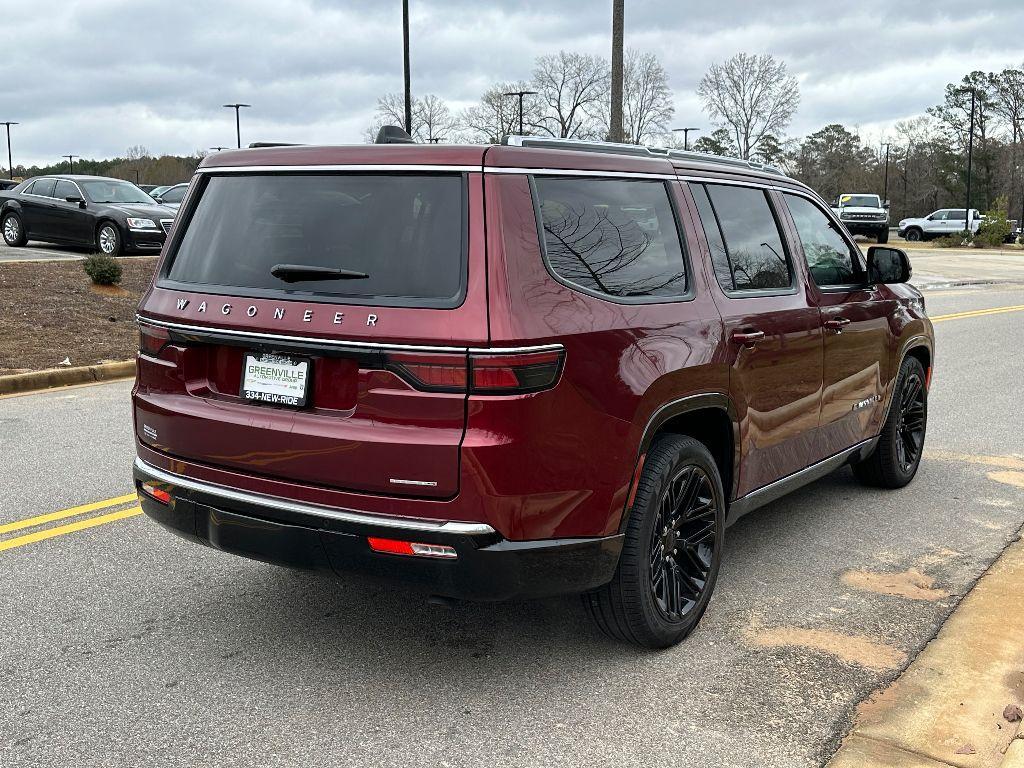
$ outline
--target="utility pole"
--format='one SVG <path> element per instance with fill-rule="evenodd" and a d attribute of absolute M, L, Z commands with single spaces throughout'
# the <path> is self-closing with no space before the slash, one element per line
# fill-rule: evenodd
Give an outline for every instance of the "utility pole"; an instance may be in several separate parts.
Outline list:
<path fill-rule="evenodd" d="M 7 145 L 8 151 L 9 173 L 9 177 L 12 181 L 14 179 L 13 170 L 13 165 L 11 151 L 10 126 L 17 125 L 20 123 L 9 121 L 1 123 L 6 126 L 7 132 Z"/>
<path fill-rule="evenodd" d="M 74 173 L 73 159 L 81 157 L 74 155 L 68 154 L 70 155 L 64 155 L 61 157 L 66 157 L 69 161 L 70 169 L 69 173 Z"/>
<path fill-rule="evenodd" d="M 535 91 L 523 90 L 521 91 L 516 91 L 502 94 L 507 97 L 518 97 L 519 136 L 524 135 L 524 111 L 523 98 L 527 95 L 534 95 L 539 93 Z"/>
<path fill-rule="evenodd" d="M 624 20 L 624 0 L 613 0 L 612 19 L 611 90 L 610 129 L 609 140 L 613 142 L 624 142 L 623 117 L 623 76 Z"/>
<path fill-rule="evenodd" d="M 403 48 L 404 70 L 404 90 L 405 130 L 412 137 L 412 107 L 410 61 L 409 4 L 408 0 L 403 0 L 402 8 L 403 12 Z"/>
<path fill-rule="evenodd" d="M 248 108 L 252 106 L 251 104 L 237 103 L 229 104 L 222 105 L 226 108 L 233 108 L 236 113 L 236 127 L 237 147 L 241 149 L 240 128 L 240 119 L 239 114 L 241 108 Z"/>
<path fill-rule="evenodd" d="M 883 203 L 888 200 L 888 189 L 889 169 L 890 147 L 890 143 L 886 142 L 885 145 L 885 163 L 884 180 Z"/>
<path fill-rule="evenodd" d="M 966 186 L 966 198 L 965 221 L 967 234 L 971 233 L 970 219 L 971 205 L 972 179 L 973 151 L 974 128 L 976 99 L 976 90 L 972 87 L 971 94 L 972 98 L 971 102 L 970 123 L 968 142 L 968 156 Z"/>
<path fill-rule="evenodd" d="M 210 150 L 215 151 L 222 151 L 227 149 L 229 147 L 219 146 L 213 146 L 215 147 L 210 147 Z"/>
<path fill-rule="evenodd" d="M 134 169 L 134 171 L 136 178 L 136 185 L 138 186 L 140 183 L 140 172 L 138 169 Z"/>
<path fill-rule="evenodd" d="M 684 151 L 688 150 L 688 135 L 691 131 L 699 133 L 700 129 L 695 127 L 684 127 L 682 128 L 675 128 L 671 130 L 674 132 L 680 132 L 680 131 L 684 133 Z"/>

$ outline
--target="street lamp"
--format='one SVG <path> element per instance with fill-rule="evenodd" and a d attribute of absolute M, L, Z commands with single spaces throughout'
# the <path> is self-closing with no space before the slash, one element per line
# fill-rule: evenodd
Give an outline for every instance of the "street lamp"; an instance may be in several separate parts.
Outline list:
<path fill-rule="evenodd" d="M 236 113 L 236 125 L 237 147 L 241 149 L 240 128 L 240 116 L 239 118 L 240 108 L 249 108 L 253 105 L 241 103 L 234 103 L 232 104 L 225 104 L 223 108 L 233 108 Z"/>
<path fill-rule="evenodd" d="M 695 127 L 684 127 L 682 128 L 675 128 L 671 130 L 674 132 L 678 132 L 682 131 L 684 134 L 684 151 L 688 150 L 688 135 L 691 131 L 699 133 L 700 129 Z"/>
<path fill-rule="evenodd" d="M 412 108 L 410 60 L 409 5 L 408 0 L 403 0 L 402 6 L 403 18 L 403 67 L 404 89 L 404 108 L 405 130 L 411 137 L 413 133 L 412 124 Z"/>
<path fill-rule="evenodd" d="M 885 149 L 885 162 L 884 181 L 883 202 L 888 199 L 889 157 L 890 159 L 890 143 L 884 143 Z"/>
<path fill-rule="evenodd" d="M 74 155 L 68 154 L 70 155 L 62 155 L 62 157 L 66 157 L 69 161 L 70 169 L 70 173 L 74 173 L 73 163 L 73 159 L 81 157 Z"/>
<path fill-rule="evenodd" d="M 0 124 L 5 125 L 7 130 L 7 142 L 9 166 L 9 178 L 13 181 L 13 163 L 11 157 L 11 151 L 10 128 L 13 125 L 18 125 L 19 123 L 10 121 L 6 121 Z"/>
<path fill-rule="evenodd" d="M 529 95 L 535 95 L 539 92 L 526 90 L 504 93 L 503 96 L 508 97 L 518 97 L 519 121 L 519 135 L 524 135 L 523 100 L 524 96 Z"/>
<path fill-rule="evenodd" d="M 215 151 L 222 151 L 227 149 L 229 147 L 219 146 L 213 146 L 215 147 L 210 147 L 210 150 Z"/>

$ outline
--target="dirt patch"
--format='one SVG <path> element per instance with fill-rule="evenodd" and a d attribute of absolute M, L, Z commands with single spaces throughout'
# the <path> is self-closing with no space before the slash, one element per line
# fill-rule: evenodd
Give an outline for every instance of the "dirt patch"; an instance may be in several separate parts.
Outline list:
<path fill-rule="evenodd" d="M 843 661 L 854 664 L 876 671 L 886 671 L 898 669 L 906 663 L 907 657 L 902 651 L 862 636 L 841 634 L 837 632 L 783 626 L 761 631 L 751 636 L 750 640 L 754 645 L 771 648 L 776 647 L 793 647 L 804 648 L 822 652 L 832 655 Z"/>
<path fill-rule="evenodd" d="M 992 472 L 987 473 L 987 478 L 1019 488 L 1024 488 L 1024 472 L 1007 470 L 1008 471 Z"/>
<path fill-rule="evenodd" d="M 926 601 L 936 601 L 949 597 L 949 593 L 943 590 L 934 588 L 934 579 L 922 573 L 914 568 L 902 572 L 884 573 L 865 571 L 847 571 L 842 576 L 842 581 L 849 586 L 859 590 Z"/>
<path fill-rule="evenodd" d="M 998 467 L 1010 470 L 1024 470 L 1024 458 L 1015 455 L 995 456 L 966 454 L 942 450 L 930 450 L 925 452 L 925 456 L 930 459 L 954 461 Z"/>
<path fill-rule="evenodd" d="M 137 330 L 134 317 L 140 299 L 150 283 L 157 257 L 121 259 L 123 274 L 119 291 L 96 290 L 82 268 L 81 262 L 0 263 L 0 329 L 0 375 L 58 367 L 66 357 L 72 366 L 90 365 L 100 362 L 133 358 L 137 347 Z"/>
<path fill-rule="evenodd" d="M 89 286 L 91 291 L 100 295 L 118 297 L 129 296 L 132 294 L 124 288 L 118 285 L 99 285 L 93 284 Z"/>

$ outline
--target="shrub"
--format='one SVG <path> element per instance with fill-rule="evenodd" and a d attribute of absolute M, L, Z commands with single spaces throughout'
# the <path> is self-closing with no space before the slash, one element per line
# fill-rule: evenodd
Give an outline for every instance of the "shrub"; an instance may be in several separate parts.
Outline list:
<path fill-rule="evenodd" d="M 965 233 L 947 235 L 936 239 L 933 242 L 936 247 L 946 248 L 971 246 L 973 238 Z"/>
<path fill-rule="evenodd" d="M 84 269 L 94 283 L 98 285 L 113 285 L 121 281 L 122 273 L 122 267 L 113 257 L 101 254 L 95 254 L 88 257 L 83 264 Z"/>
<path fill-rule="evenodd" d="M 998 248 L 1004 244 L 1012 231 L 1012 226 L 1008 219 L 1008 201 L 1006 196 L 1002 196 L 995 201 L 991 209 L 985 213 L 985 217 L 980 224 L 976 237 L 977 241 L 983 246 Z"/>

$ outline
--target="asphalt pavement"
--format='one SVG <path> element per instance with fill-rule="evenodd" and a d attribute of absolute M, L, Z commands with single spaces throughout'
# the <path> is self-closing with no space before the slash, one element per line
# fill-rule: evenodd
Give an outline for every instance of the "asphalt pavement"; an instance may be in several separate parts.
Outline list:
<path fill-rule="evenodd" d="M 745 518 L 727 532 L 725 559 L 715 596 L 698 630 L 680 646 L 657 654 L 617 644 L 591 627 L 577 599 L 443 608 L 404 591 L 357 578 L 342 580 L 252 562 L 186 543 L 138 514 L 0 552 L 0 766 L 581 766 L 817 766 L 828 760 L 849 728 L 856 704 L 895 677 L 935 634 L 955 605 L 1020 531 L 1024 518 L 1024 474 L 1012 470 L 1024 459 L 1024 416 L 1020 407 L 1020 340 L 1024 311 L 1010 311 L 940 319 L 925 459 L 914 483 L 898 492 L 862 488 L 846 468 Z M 130 493 L 133 450 L 128 381 L 0 399 L 0 525 Z M 915 256 L 915 271 L 940 278 L 925 284 L 931 316 L 1024 305 L 1024 272 L 1011 270 L 1009 278 L 961 277 L 952 267 Z M 926 591 L 880 595 L 871 576 L 879 573 Z M 110 510 L 132 509 L 128 500 Z"/>

